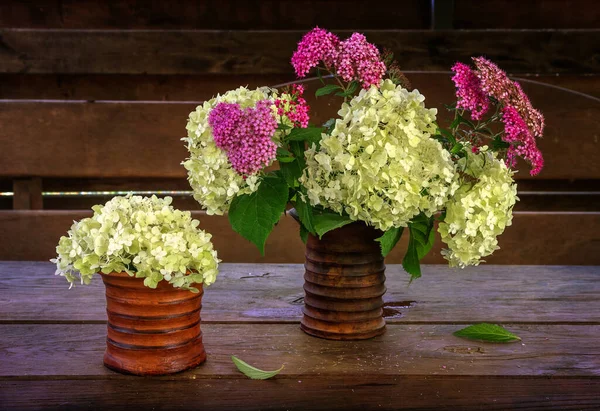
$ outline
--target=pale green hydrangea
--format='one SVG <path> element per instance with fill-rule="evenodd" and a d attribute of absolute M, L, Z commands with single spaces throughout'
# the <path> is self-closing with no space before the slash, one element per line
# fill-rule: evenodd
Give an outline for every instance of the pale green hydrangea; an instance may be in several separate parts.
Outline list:
<path fill-rule="evenodd" d="M 449 261 L 450 266 L 464 267 L 470 265 L 478 265 L 482 258 L 491 254 L 499 248 L 497 238 L 512 222 L 512 210 L 515 203 L 518 199 L 516 184 L 512 177 L 514 173 L 506 165 L 503 160 L 496 158 L 496 153 L 488 151 L 486 146 L 478 153 L 473 153 L 467 144 L 467 156 L 458 161 L 458 166 L 465 174 L 464 181 L 453 197 L 446 205 L 446 214 L 444 221 L 440 222 L 438 230 L 440 232 L 442 241 L 448 245 L 448 249 L 442 251 L 442 255 Z"/>
<path fill-rule="evenodd" d="M 435 121 L 437 110 L 424 108 L 424 97 L 417 90 L 409 91 L 386 79 L 379 88 L 373 86 L 367 90 L 363 90 L 347 104 L 343 104 L 331 135 L 323 135 L 320 148 L 313 147 L 306 152 L 307 168 L 300 180 L 307 190 L 308 198 L 313 206 L 319 205 L 340 213 L 345 212 L 354 220 L 361 220 L 384 231 L 394 227 L 405 227 L 412 218 L 421 212 L 429 216 L 441 209 L 447 200 L 458 187 L 456 171 L 449 152 L 430 136 L 436 131 Z"/>
<path fill-rule="evenodd" d="M 72 284 L 78 280 L 83 284 L 89 284 L 95 273 L 127 272 L 129 275 L 144 278 L 144 285 L 154 289 L 160 281 L 165 280 L 175 287 L 197 291 L 193 284 L 211 285 L 216 279 L 219 261 L 211 241 L 211 235 L 197 228 L 200 221 L 191 218 L 191 212 L 177 210 L 172 207 L 170 197 L 160 199 L 156 197 L 126 196 L 128 197 L 115 197 L 104 205 L 93 206 L 94 213 L 91 218 L 86 218 L 74 223 L 66 236 L 61 237 L 56 249 L 58 258 L 50 260 L 57 265 L 56 274 L 64 276 Z"/>
<path fill-rule="evenodd" d="M 209 215 L 222 215 L 228 211 L 232 199 L 239 194 L 250 194 L 258 189 L 259 179 L 258 175 L 249 176 L 245 179 L 232 168 L 225 151 L 217 147 L 213 139 L 212 129 L 208 123 L 208 117 L 211 110 L 218 104 L 222 102 L 239 104 L 241 108 L 254 107 L 258 101 L 268 99 L 274 100 L 276 96 L 276 90 L 264 87 L 249 91 L 244 86 L 217 96 L 205 102 L 190 113 L 187 124 L 187 137 L 182 139 L 186 144 L 190 157 L 182 163 L 188 172 L 188 180 L 194 192 L 194 197 L 206 210 Z M 274 135 L 274 141 L 280 138 L 281 130 Z M 273 104 L 274 116 L 277 108 Z"/>

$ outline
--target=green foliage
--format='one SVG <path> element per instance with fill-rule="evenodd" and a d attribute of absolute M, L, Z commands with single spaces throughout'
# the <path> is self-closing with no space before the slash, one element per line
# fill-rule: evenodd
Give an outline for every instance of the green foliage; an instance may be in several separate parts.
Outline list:
<path fill-rule="evenodd" d="M 304 128 L 295 128 L 288 134 L 287 139 L 289 141 L 306 141 L 309 145 L 313 143 L 317 144 L 320 142 L 323 129 L 320 127 L 311 126 Z"/>
<path fill-rule="evenodd" d="M 338 214 L 334 212 L 327 210 L 319 210 L 313 209 L 313 223 L 316 232 L 320 239 L 325 233 L 353 222 L 348 216 Z"/>
<path fill-rule="evenodd" d="M 343 90 L 335 94 L 336 96 L 347 97 L 348 97 L 354 94 L 356 90 L 357 90 L 360 83 L 357 81 L 353 81 L 349 83 L 348 87 L 345 91 Z"/>
<path fill-rule="evenodd" d="M 340 86 L 336 84 L 329 84 L 322 87 L 317 90 L 316 91 L 314 96 L 319 97 L 331 94 L 339 90 L 342 90 L 341 86 Z"/>
<path fill-rule="evenodd" d="M 289 163 L 295 161 L 295 158 L 291 152 L 283 148 L 279 147 L 280 148 L 277 148 L 276 156 L 277 160 L 281 163 Z"/>
<path fill-rule="evenodd" d="M 375 240 L 380 243 L 382 254 L 385 258 L 388 255 L 400 239 L 402 235 L 404 229 L 403 227 L 397 228 L 393 227 L 387 231 L 380 237 Z"/>
<path fill-rule="evenodd" d="M 519 341 L 521 340 L 521 338 L 500 326 L 486 323 L 480 323 L 465 328 L 455 332 L 454 335 L 459 337 L 490 342 L 494 342 L 505 343 Z"/>
<path fill-rule="evenodd" d="M 264 380 L 269 379 L 273 377 L 283 370 L 284 366 L 282 365 L 278 370 L 270 371 L 264 371 L 248 364 L 235 356 L 231 356 L 231 359 L 238 369 L 238 370 L 251 379 L 260 380 Z"/>
<path fill-rule="evenodd" d="M 298 195 L 296 200 L 295 207 L 301 224 L 309 233 L 316 234 L 316 230 L 314 226 L 314 218 L 312 206 L 307 202 L 302 199 L 300 195 Z"/>
<path fill-rule="evenodd" d="M 402 263 L 403 267 L 407 273 L 411 274 L 411 281 L 417 278 L 421 277 L 420 261 L 430 251 L 433 246 L 435 238 L 435 231 L 433 230 L 434 222 L 434 217 L 427 217 L 423 214 L 418 214 L 409 224 L 409 229 L 410 235 L 408 248 Z"/>
<path fill-rule="evenodd" d="M 288 200 L 288 185 L 284 179 L 277 175 L 266 175 L 262 180 L 257 190 L 250 194 L 246 194 L 235 197 L 231 204 L 229 211 L 229 220 L 233 229 L 245 238 L 255 244 L 258 248 L 262 255 L 264 255 L 264 248 L 266 240 L 283 213 Z"/>

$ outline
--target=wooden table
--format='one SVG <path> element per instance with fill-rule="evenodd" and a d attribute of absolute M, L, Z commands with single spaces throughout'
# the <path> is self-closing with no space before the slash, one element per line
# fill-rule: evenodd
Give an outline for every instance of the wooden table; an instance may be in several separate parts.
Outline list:
<path fill-rule="evenodd" d="M 600 409 L 600 267 L 566 266 L 482 266 L 457 272 L 442 266 L 424 266 L 424 276 L 407 287 L 407 277 L 398 265 L 388 265 L 386 302 L 387 334 L 362 343 L 326 341 L 305 335 L 299 328 L 303 293 L 302 265 L 248 264 L 222 264 L 218 282 L 206 290 L 202 312 L 204 339 L 209 361 L 197 369 L 166 377 L 144 378 L 121 375 L 102 366 L 106 327 L 104 289 L 98 277 L 91 286 L 77 286 L 71 291 L 63 278 L 53 276 L 53 265 L 42 262 L 1 262 L 0 273 L 0 409 L 81 408 L 139 409 L 286 409 L 309 410 L 356 409 L 533 409 Z M 522 342 L 507 344 L 474 342 L 455 337 L 451 333 L 469 324 L 483 321 L 500 323 L 523 338 Z M 285 363 L 285 369 L 271 381 L 251 381 L 237 371 L 229 357 L 233 354 L 262 369 L 274 369 Z"/>

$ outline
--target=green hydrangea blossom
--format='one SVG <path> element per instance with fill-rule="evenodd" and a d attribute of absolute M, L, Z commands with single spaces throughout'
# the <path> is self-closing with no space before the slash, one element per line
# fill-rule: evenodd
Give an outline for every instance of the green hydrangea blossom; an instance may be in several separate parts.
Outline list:
<path fill-rule="evenodd" d="M 77 281 L 88 285 L 95 273 L 127 272 L 129 275 L 144 278 L 144 285 L 154 289 L 160 281 L 165 280 L 175 287 L 198 292 L 192 284 L 202 284 L 209 285 L 214 282 L 218 273 L 218 258 L 211 241 L 211 235 L 197 228 L 200 221 L 191 218 L 191 212 L 177 210 L 172 207 L 170 197 L 165 198 L 133 196 L 115 197 L 104 205 L 93 206 L 94 215 L 73 224 L 68 232 L 68 236 L 62 236 L 56 249 L 58 258 L 50 260 L 57 265 L 56 274 L 64 276 L 72 285 Z"/>
<path fill-rule="evenodd" d="M 249 176 L 245 179 L 232 168 L 225 151 L 217 147 L 213 140 L 212 129 L 208 123 L 208 117 L 211 110 L 218 104 L 222 102 L 239 104 L 242 109 L 255 106 L 258 101 L 269 99 L 274 100 L 277 96 L 276 91 L 267 87 L 263 87 L 253 90 L 249 90 L 244 86 L 217 96 L 205 102 L 190 113 L 187 124 L 187 137 L 181 139 L 186 142 L 190 157 L 182 163 L 188 172 L 188 180 L 194 192 L 194 197 L 206 210 L 208 215 L 222 215 L 227 212 L 233 198 L 239 194 L 250 194 L 258 189 L 259 179 L 258 175 Z M 279 140 L 281 132 L 279 130 L 274 137 L 275 142 Z M 276 115 L 276 108 L 273 104 L 273 111 Z"/>
<path fill-rule="evenodd" d="M 463 170 L 466 176 L 463 183 L 452 198 L 446 205 L 446 213 L 444 221 L 440 222 L 438 230 L 440 232 L 442 241 L 448 245 L 448 249 L 442 251 L 442 255 L 448 260 L 450 266 L 458 266 L 462 268 L 469 265 L 477 265 L 481 262 L 481 258 L 489 255 L 499 248 L 497 238 L 512 222 L 512 209 L 518 199 L 516 184 L 512 177 L 514 173 L 506 165 L 503 160 L 496 158 L 496 153 L 491 152 L 484 146 L 479 153 L 473 153 L 467 144 L 467 156 L 458 161 L 458 167 Z"/>
<path fill-rule="evenodd" d="M 458 187 L 457 174 L 449 152 L 430 136 L 436 131 L 435 121 L 437 110 L 424 108 L 424 97 L 417 90 L 409 91 L 395 84 L 390 80 L 384 80 L 379 88 L 373 86 L 368 90 L 363 90 L 347 104 L 343 104 L 331 135 L 323 135 L 320 148 L 313 147 L 306 152 L 307 167 L 300 180 L 307 190 L 308 197 L 312 205 L 320 205 L 340 213 L 345 212 L 354 220 L 361 220 L 384 231 L 394 227 L 405 227 L 412 218 L 422 212 L 429 216 L 441 209 L 447 200 Z"/>

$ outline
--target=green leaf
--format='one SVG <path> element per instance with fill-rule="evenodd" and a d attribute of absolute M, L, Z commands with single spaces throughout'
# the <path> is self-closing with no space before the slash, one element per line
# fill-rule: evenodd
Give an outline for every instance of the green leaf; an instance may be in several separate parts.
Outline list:
<path fill-rule="evenodd" d="M 303 141 L 290 141 L 290 142 L 289 146 L 291 151 L 292 151 L 298 162 L 299 166 L 301 170 L 300 174 L 305 167 L 306 169 L 306 163 L 304 154 L 305 150 L 305 145 Z"/>
<path fill-rule="evenodd" d="M 434 217 L 428 217 L 421 213 L 415 217 L 409 224 L 410 237 L 407 252 L 402 263 L 404 268 L 411 276 L 411 282 L 415 279 L 421 277 L 420 260 L 426 256 L 433 246 L 435 240 L 434 221 Z"/>
<path fill-rule="evenodd" d="M 325 233 L 353 222 L 348 216 L 341 215 L 331 211 L 325 210 L 313 210 L 313 223 L 316 232 L 320 239 Z"/>
<path fill-rule="evenodd" d="M 277 148 L 276 156 L 277 160 L 281 163 L 289 163 L 295 161 L 295 158 L 291 152 L 283 148 Z"/>
<path fill-rule="evenodd" d="M 443 136 L 453 145 L 456 143 L 456 139 L 453 134 L 449 131 L 445 129 L 441 128 L 438 128 L 437 133 Z"/>
<path fill-rule="evenodd" d="M 251 379 L 260 380 L 265 380 L 273 377 L 279 373 L 284 368 L 283 364 L 278 370 L 270 371 L 264 371 L 250 365 L 235 356 L 232 355 L 231 358 L 233 362 L 236 366 L 238 370 Z"/>
<path fill-rule="evenodd" d="M 318 97 L 330 94 L 342 88 L 338 85 L 334 84 L 329 84 L 322 87 L 315 91 L 315 96 Z"/>
<path fill-rule="evenodd" d="M 451 150 L 452 155 L 453 154 L 457 154 L 461 152 L 464 148 L 463 144 L 459 142 L 455 143 Z"/>
<path fill-rule="evenodd" d="M 323 130 L 321 127 L 310 126 L 305 128 L 295 128 L 291 131 L 287 137 L 287 141 L 306 141 L 310 144 L 313 143 L 320 143 L 321 137 Z"/>
<path fill-rule="evenodd" d="M 291 187 L 296 187 L 298 184 L 298 180 L 302 174 L 302 170 L 299 163 L 295 157 L 292 162 L 285 162 L 279 164 L 280 168 L 279 172 L 290 188 Z"/>
<path fill-rule="evenodd" d="M 522 339 L 516 335 L 511 333 L 502 327 L 497 325 L 485 323 L 480 323 L 465 328 L 455 332 L 454 335 L 460 337 L 491 342 L 499 342 L 504 343 L 518 341 Z"/>
<path fill-rule="evenodd" d="M 417 278 L 421 277 L 421 272 L 419 259 L 414 237 L 414 231 L 410 229 L 410 233 L 409 244 L 407 250 L 402 262 L 402 265 L 405 271 L 411 275 L 410 283 Z"/>
<path fill-rule="evenodd" d="M 359 83 L 356 81 L 352 81 L 349 85 L 347 89 L 345 91 L 341 91 L 336 93 L 337 96 L 346 97 L 350 96 L 351 95 L 355 92 L 358 87 Z"/>
<path fill-rule="evenodd" d="M 282 123 L 278 123 L 277 130 L 287 130 L 293 128 L 289 125 L 287 125 Z"/>
<path fill-rule="evenodd" d="M 300 237 L 304 244 L 308 243 L 307 242 L 308 237 L 309 233 L 307 229 L 305 228 L 303 224 L 300 224 Z"/>
<path fill-rule="evenodd" d="M 264 255 L 264 248 L 266 240 L 283 213 L 288 199 L 288 186 L 285 180 L 278 176 L 266 175 L 262 180 L 258 188 L 254 193 L 236 196 L 232 202 L 229 211 L 229 220 L 233 230 L 237 232 L 245 238 L 255 244 L 258 248 L 262 255 Z"/>
<path fill-rule="evenodd" d="M 305 227 L 307 231 L 313 234 L 317 234 L 314 227 L 314 220 L 313 211 L 311 205 L 307 203 L 301 199 L 300 195 L 297 195 L 295 206 L 301 224 Z"/>
<path fill-rule="evenodd" d="M 402 235 L 404 228 L 400 227 L 401 228 L 392 228 L 387 231 L 380 237 L 375 240 L 380 243 L 382 254 L 385 258 L 388 255 L 400 239 Z"/>

